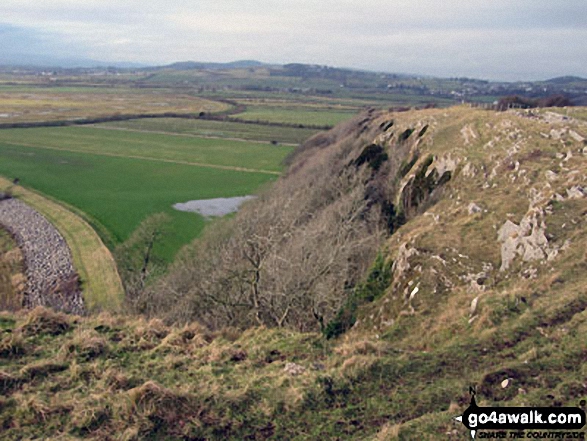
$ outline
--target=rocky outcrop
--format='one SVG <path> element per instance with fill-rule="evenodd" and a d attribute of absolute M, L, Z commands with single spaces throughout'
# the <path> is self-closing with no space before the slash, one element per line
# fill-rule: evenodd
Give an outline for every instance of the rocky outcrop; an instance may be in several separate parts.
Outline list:
<path fill-rule="evenodd" d="M 501 244 L 501 264 L 500 271 L 504 271 L 508 269 L 516 256 L 520 255 L 525 262 L 533 261 L 552 260 L 558 253 L 556 247 L 550 246 L 549 242 L 545 234 L 546 226 L 542 218 L 543 214 L 542 210 L 535 210 L 523 218 L 519 225 L 509 220 L 504 223 L 498 232 L 498 240 Z"/>
<path fill-rule="evenodd" d="M 14 199 L 0 201 L 0 222 L 15 238 L 23 253 L 26 268 L 27 284 L 24 296 L 25 307 L 46 306 L 59 310 L 77 314 L 84 314 L 84 305 L 80 290 L 78 277 L 73 266 L 71 253 L 64 239 L 52 224 L 39 213 L 21 201 Z"/>

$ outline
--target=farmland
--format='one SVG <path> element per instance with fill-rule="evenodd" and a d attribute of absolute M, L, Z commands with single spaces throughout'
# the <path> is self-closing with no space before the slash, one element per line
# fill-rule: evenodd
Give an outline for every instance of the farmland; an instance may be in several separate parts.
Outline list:
<path fill-rule="evenodd" d="M 159 258 L 169 262 L 180 247 L 198 236 L 206 221 L 197 214 L 177 212 L 171 207 L 174 203 L 197 199 L 248 195 L 258 190 L 260 186 L 276 178 L 279 173 L 281 160 L 291 151 L 291 147 L 256 143 L 120 131 L 113 131 L 82 127 L 15 129 L 0 131 L 0 174 L 10 178 L 19 177 L 22 185 L 30 187 L 81 210 L 111 247 L 127 239 L 143 220 L 151 214 L 162 212 L 169 214 L 172 219 L 164 240 L 157 245 L 154 251 Z"/>
<path fill-rule="evenodd" d="M 120 129 L 153 132 L 190 135 L 206 137 L 242 139 L 265 142 L 275 141 L 279 143 L 299 144 L 319 131 L 312 129 L 254 124 L 245 124 L 234 122 L 197 119 L 163 118 L 149 119 L 137 119 L 124 121 L 104 123 L 94 126 L 106 129 Z"/>
<path fill-rule="evenodd" d="M 234 117 L 240 119 L 248 121 L 264 121 L 291 124 L 322 126 L 331 126 L 353 117 L 357 112 L 357 110 L 336 111 L 327 109 L 315 108 L 317 109 L 288 107 L 266 107 L 256 106 L 248 108 L 245 112 L 234 115 Z"/>
<path fill-rule="evenodd" d="M 141 92 L 116 89 L 68 88 L 55 89 L 51 88 L 36 89 L 32 88 L 2 88 L 0 92 L 0 123 L 16 123 L 42 121 L 74 120 L 81 118 L 96 118 L 115 115 L 156 114 L 171 112 L 190 114 L 197 114 L 201 112 L 215 112 L 226 110 L 229 106 L 223 103 L 185 95 L 160 92 Z"/>
<path fill-rule="evenodd" d="M 161 134 L 113 131 L 108 131 L 87 127 L 67 127 L 57 128 L 12 129 L 0 132 L 0 141 L 25 147 L 37 147 L 48 149 L 101 155 L 143 158 L 169 162 L 173 161 L 212 167 L 243 168 L 261 172 L 278 174 L 280 170 L 279 163 L 291 149 L 283 146 L 270 146 L 260 143 L 198 138 L 182 136 L 171 137 Z"/>

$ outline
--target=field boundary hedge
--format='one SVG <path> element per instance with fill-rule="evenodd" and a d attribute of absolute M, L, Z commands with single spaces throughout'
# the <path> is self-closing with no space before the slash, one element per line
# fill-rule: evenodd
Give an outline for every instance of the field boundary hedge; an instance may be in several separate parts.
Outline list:
<path fill-rule="evenodd" d="M 299 128 L 303 128 L 319 130 L 329 130 L 334 126 L 328 125 L 316 125 L 293 123 L 287 123 L 256 120 L 245 120 L 221 114 L 209 114 L 202 112 L 199 114 L 184 114 L 172 112 L 167 112 L 155 114 L 148 113 L 144 114 L 138 114 L 116 115 L 92 118 L 85 118 L 70 120 L 40 121 L 26 122 L 0 123 L 0 129 L 28 128 L 51 127 L 59 127 L 96 124 L 110 122 L 126 121 L 136 119 L 172 118 L 187 119 L 195 119 L 231 122 L 245 124 L 251 124 L 280 127 Z"/>

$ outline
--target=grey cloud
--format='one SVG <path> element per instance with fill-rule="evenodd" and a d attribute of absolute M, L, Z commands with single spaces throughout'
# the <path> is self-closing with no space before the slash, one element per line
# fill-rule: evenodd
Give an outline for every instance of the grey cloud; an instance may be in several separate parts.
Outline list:
<path fill-rule="evenodd" d="M 584 18 L 587 14 L 587 2 L 583 0 L 565 0 L 558 2 L 542 0 L 441 0 L 336 0 L 300 0 L 285 2 L 278 0 L 201 0 L 197 2 L 182 0 L 162 2 L 152 0 L 102 1 L 54 0 L 43 2 L 28 0 L 4 0 L 0 5 L 0 18 L 21 28 L 36 29 L 37 35 L 30 34 L 31 46 L 35 46 L 35 39 L 57 42 L 59 34 L 70 48 L 77 47 L 81 55 L 100 59 L 163 63 L 180 60 L 227 61 L 248 57 L 271 62 L 310 62 L 368 69 L 442 75 L 463 75 L 490 78 L 544 78 L 557 74 L 587 75 Z"/>

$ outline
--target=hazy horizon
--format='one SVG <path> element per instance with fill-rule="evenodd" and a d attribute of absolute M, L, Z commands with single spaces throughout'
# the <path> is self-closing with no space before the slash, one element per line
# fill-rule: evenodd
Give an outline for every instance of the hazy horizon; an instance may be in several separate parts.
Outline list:
<path fill-rule="evenodd" d="M 445 77 L 466 77 L 503 81 L 531 81 L 569 75 L 587 77 L 587 49 L 584 44 L 587 28 L 583 22 L 587 9 L 585 0 L 569 0 L 562 4 L 541 0 L 521 0 L 514 3 L 499 0 L 489 3 L 478 0 L 464 2 L 449 0 L 439 4 L 425 0 L 381 2 L 366 0 L 358 4 L 349 0 L 340 2 L 326 1 L 319 3 L 301 0 L 285 4 L 272 0 L 257 0 L 245 3 L 234 0 L 190 2 L 183 0 L 162 4 L 152 1 L 128 0 L 122 3 L 111 0 L 96 1 L 52 0 L 40 3 L 29 0 L 4 0 L 0 6 L 0 61 L 21 58 L 71 59 L 94 60 L 109 63 L 121 62 L 148 65 L 165 65 L 180 61 L 229 62 L 240 60 L 255 60 L 272 64 L 305 63 L 371 71 Z"/>

